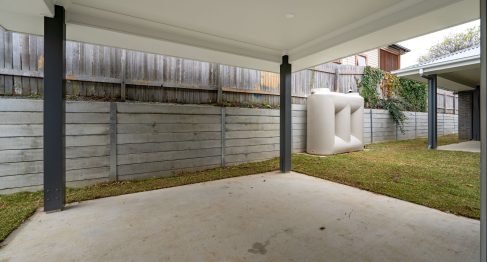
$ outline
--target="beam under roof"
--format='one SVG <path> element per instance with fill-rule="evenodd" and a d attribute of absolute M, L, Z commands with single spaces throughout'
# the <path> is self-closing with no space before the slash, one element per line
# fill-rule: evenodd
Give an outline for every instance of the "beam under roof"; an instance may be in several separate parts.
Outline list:
<path fill-rule="evenodd" d="M 254 0 L 231 2 L 223 0 L 159 0 L 120 1 L 108 0 L 67 0 L 63 1 L 37 0 L 18 0 L 14 1 L 0 0 L 0 25 L 9 30 L 42 35 L 42 16 L 52 16 L 53 4 L 60 4 L 66 8 L 67 20 L 67 39 L 77 41 L 168 55 L 274 72 L 278 72 L 282 54 L 287 54 L 296 71 L 352 54 L 368 50 L 473 20 L 479 18 L 479 0 L 379 0 L 355 1 L 353 5 L 331 0 L 305 0 L 301 1 L 275 0 L 264 1 Z"/>

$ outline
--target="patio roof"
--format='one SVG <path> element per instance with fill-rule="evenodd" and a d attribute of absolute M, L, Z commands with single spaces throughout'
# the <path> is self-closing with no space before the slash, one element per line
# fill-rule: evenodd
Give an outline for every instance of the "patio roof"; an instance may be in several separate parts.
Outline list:
<path fill-rule="evenodd" d="M 478 86 L 480 86 L 480 45 L 471 47 L 421 63 L 392 72 L 398 76 L 405 77 L 416 81 L 427 82 L 427 79 L 423 78 L 422 75 L 429 75 L 436 74 L 438 79 L 438 86 L 443 89 L 454 91 L 464 91 L 473 90 Z"/>
<path fill-rule="evenodd" d="M 482 50 L 485 50 L 485 25 L 486 10 L 485 1 L 471 0 L 372 0 L 365 1 L 303 0 L 232 1 L 226 0 L 134 0 L 0 0 L 0 26 L 13 31 L 44 35 L 44 87 L 44 112 L 43 116 L 44 211 L 63 210 L 65 197 L 65 65 L 64 51 L 66 38 L 72 40 L 174 56 L 280 73 L 280 164 L 282 172 L 291 172 L 291 70 L 296 71 L 352 54 L 372 49 L 477 19 L 482 11 Z M 481 188 L 482 221 L 481 236 L 482 246 L 481 260 L 486 262 L 485 241 L 485 180 L 487 164 L 483 156 L 481 162 L 482 183 Z M 482 135 L 482 153 L 486 152 L 485 131 Z M 436 89 L 436 76 L 429 79 Z M 481 104 L 486 105 L 485 95 L 481 95 Z M 482 76 L 482 88 L 485 88 L 485 72 Z M 485 117 L 481 119 L 482 128 L 486 127 Z M 485 65 L 485 52 L 482 52 L 483 68 Z M 435 90 L 430 93 L 436 97 Z"/>
<path fill-rule="evenodd" d="M 475 0 L 415 0 L 411 1 L 387 0 L 350 1 L 346 3 L 329 0 L 325 1 L 310 0 L 294 1 L 271 0 L 262 2 L 257 0 L 239 1 L 213 0 L 209 1 L 187 0 L 182 1 L 168 0 L 163 1 L 147 0 L 131 1 L 85 0 L 60 1 L 48 0 L 20 0 L 14 1 L 0 0 L 0 25 L 9 30 L 43 35 L 43 16 L 54 17 L 54 4 L 62 5 L 66 8 L 67 39 L 187 58 L 275 72 L 279 72 L 281 55 L 287 54 L 296 71 L 358 52 L 368 50 L 479 18 L 479 2 Z"/>

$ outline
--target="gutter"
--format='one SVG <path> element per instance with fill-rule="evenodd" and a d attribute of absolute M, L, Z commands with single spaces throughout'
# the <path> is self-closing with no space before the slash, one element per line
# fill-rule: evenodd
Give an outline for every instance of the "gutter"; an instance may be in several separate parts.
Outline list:
<path fill-rule="evenodd" d="M 421 75 L 419 70 L 423 70 L 423 74 L 428 73 L 445 73 L 443 72 L 437 72 L 446 70 L 450 71 L 454 71 L 454 69 L 461 67 L 473 65 L 480 65 L 480 55 L 477 56 L 470 57 L 447 61 L 442 62 L 433 64 L 426 64 L 422 66 L 412 67 L 414 68 L 408 68 L 392 71 L 391 73 L 401 77 L 402 76 L 409 76 L 418 74 Z"/>

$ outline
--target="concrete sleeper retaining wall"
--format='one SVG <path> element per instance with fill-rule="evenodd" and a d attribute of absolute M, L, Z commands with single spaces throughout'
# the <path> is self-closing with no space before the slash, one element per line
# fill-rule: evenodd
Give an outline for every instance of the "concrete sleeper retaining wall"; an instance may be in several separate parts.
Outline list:
<path fill-rule="evenodd" d="M 205 169 L 248 162 L 260 161 L 279 156 L 279 110 L 273 109 L 227 108 L 212 106 L 164 104 L 91 102 L 71 102 L 67 103 L 66 128 L 66 177 L 68 186 L 81 186 L 107 181 L 137 179 L 172 175 L 179 172 Z M 0 193 L 38 190 L 42 188 L 43 156 L 42 152 L 43 134 L 43 101 L 23 99 L 0 99 Z M 404 127 L 405 133 L 400 132 L 386 110 L 365 109 L 364 114 L 364 140 L 366 144 L 384 141 L 410 139 L 427 136 L 427 113 L 405 112 L 408 117 Z M 304 152 L 306 145 L 306 105 L 292 105 L 292 143 L 294 152 Z M 458 128 L 456 115 L 438 114 L 438 135 L 457 133 Z"/>

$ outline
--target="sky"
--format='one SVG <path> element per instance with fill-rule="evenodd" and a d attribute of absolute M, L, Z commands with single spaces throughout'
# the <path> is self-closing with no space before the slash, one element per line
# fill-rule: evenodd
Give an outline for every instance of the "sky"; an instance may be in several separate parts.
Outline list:
<path fill-rule="evenodd" d="M 480 20 L 476 20 L 471 22 L 456 26 L 422 36 L 414 38 L 397 43 L 411 50 L 411 52 L 401 56 L 401 68 L 407 67 L 418 63 L 417 60 L 419 57 L 427 53 L 428 49 L 432 46 L 440 42 L 449 35 L 465 31 L 467 28 L 480 25 Z"/>

